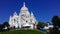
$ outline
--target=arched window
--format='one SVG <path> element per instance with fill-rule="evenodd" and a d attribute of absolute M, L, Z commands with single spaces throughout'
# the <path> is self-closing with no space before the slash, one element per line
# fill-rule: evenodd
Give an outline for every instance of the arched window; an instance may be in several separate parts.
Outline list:
<path fill-rule="evenodd" d="M 14 23 L 16 21 L 14 18 Z"/>

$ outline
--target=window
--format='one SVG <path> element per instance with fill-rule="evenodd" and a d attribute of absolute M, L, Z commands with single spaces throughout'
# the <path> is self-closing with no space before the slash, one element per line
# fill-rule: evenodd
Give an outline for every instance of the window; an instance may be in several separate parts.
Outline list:
<path fill-rule="evenodd" d="M 32 22 L 32 19 L 29 20 Z"/>
<path fill-rule="evenodd" d="M 27 16 L 24 14 L 20 16 L 25 16 L 23 17 Z"/>
<path fill-rule="evenodd" d="M 26 22 L 28 22 L 27 20 Z"/>
<path fill-rule="evenodd" d="M 18 24 L 18 21 L 17 22 Z"/>
<path fill-rule="evenodd" d="M 14 23 L 16 21 L 14 18 Z"/>

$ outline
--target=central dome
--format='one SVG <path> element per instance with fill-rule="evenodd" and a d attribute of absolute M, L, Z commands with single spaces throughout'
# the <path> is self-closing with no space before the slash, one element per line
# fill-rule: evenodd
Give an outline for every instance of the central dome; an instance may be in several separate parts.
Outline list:
<path fill-rule="evenodd" d="M 25 2 L 24 1 L 23 6 L 21 9 L 22 10 L 27 10 L 29 9 L 25 6 Z"/>

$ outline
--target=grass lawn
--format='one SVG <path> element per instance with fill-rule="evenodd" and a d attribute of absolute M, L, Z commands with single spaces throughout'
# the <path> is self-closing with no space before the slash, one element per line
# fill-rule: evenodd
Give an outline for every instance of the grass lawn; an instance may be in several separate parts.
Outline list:
<path fill-rule="evenodd" d="M 44 33 L 39 31 L 33 30 L 16 30 L 12 31 L 0 32 L 0 34 L 44 34 Z"/>

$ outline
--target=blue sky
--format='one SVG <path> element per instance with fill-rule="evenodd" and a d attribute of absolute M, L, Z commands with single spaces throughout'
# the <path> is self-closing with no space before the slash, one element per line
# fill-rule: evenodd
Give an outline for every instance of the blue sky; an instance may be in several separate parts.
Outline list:
<path fill-rule="evenodd" d="M 60 16 L 60 0 L 0 0 L 0 23 L 2 23 L 6 21 L 10 21 L 9 20 L 10 15 L 14 15 L 12 14 L 16 11 L 18 15 L 20 12 L 20 10 L 23 4 L 23 2 L 25 2 L 27 7 L 28 7 L 30 13 L 31 11 L 35 14 L 34 15 L 38 21 L 49 22 L 51 22 L 52 17 L 56 15 L 59 16 Z"/>

